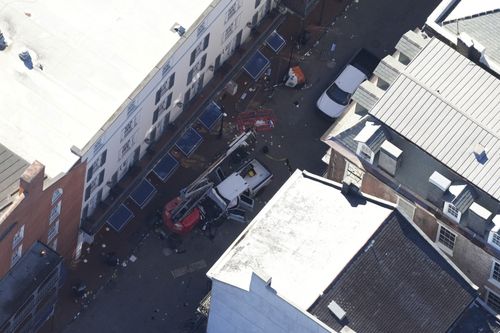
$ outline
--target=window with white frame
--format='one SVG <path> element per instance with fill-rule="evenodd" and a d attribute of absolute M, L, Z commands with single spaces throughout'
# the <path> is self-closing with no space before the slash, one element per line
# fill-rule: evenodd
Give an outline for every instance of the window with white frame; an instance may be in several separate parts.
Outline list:
<path fill-rule="evenodd" d="M 96 177 L 87 187 L 85 191 L 85 198 L 84 196 L 85 201 L 87 201 L 94 190 L 100 186 L 103 183 L 105 170 L 104 169 L 99 173 L 99 177 Z"/>
<path fill-rule="evenodd" d="M 411 221 L 413 221 L 413 219 L 415 211 L 415 205 L 414 205 L 409 201 L 399 196 L 398 197 L 397 202 L 397 206 L 396 208 L 407 218 Z"/>
<path fill-rule="evenodd" d="M 444 246 L 444 250 L 448 250 L 447 252 L 451 251 L 450 255 L 452 253 L 455 245 L 456 238 L 456 234 L 455 234 L 445 227 L 441 225 L 440 225 L 439 229 L 438 240 L 438 244 L 440 244 Z"/>
<path fill-rule="evenodd" d="M 48 243 L 49 243 L 53 240 L 55 236 L 57 236 L 59 229 L 59 220 L 56 221 L 56 222 L 50 225 L 48 232 L 48 237 L 47 235 Z"/>
<path fill-rule="evenodd" d="M 161 86 L 156 93 L 155 100 L 155 105 L 157 105 L 168 90 L 172 88 L 175 82 L 175 72 L 169 76 L 169 77 Z"/>
<path fill-rule="evenodd" d="M 14 249 L 11 258 L 11 267 L 12 267 L 18 262 L 22 255 L 22 244 L 19 245 L 19 246 Z"/>
<path fill-rule="evenodd" d="M 370 163 L 373 163 L 374 158 L 374 154 L 372 150 L 364 143 L 360 142 L 361 143 L 358 143 L 357 151 L 357 155 L 361 157 Z"/>
<path fill-rule="evenodd" d="M 51 201 L 52 206 L 60 197 L 61 197 L 63 193 L 63 189 L 61 188 L 57 188 L 53 193 Z"/>
<path fill-rule="evenodd" d="M 232 23 L 227 26 L 223 34 L 222 43 L 226 42 L 232 35 L 236 29 L 238 25 L 239 15 Z"/>
<path fill-rule="evenodd" d="M 500 263 L 494 260 L 493 263 L 491 273 L 491 279 L 496 282 L 494 283 L 499 283 L 500 285 Z"/>
<path fill-rule="evenodd" d="M 134 137 L 130 137 L 122 146 L 120 149 L 120 153 L 119 158 L 120 160 L 126 156 L 127 154 L 132 148 L 135 142 L 135 138 Z"/>
<path fill-rule="evenodd" d="M 188 85 L 188 86 L 194 81 L 197 79 L 196 74 L 197 74 L 205 67 L 206 63 L 207 56 L 205 53 L 202 57 L 196 64 L 189 72 L 187 77 L 187 81 L 186 85 Z"/>
<path fill-rule="evenodd" d="M 62 201 L 61 199 L 57 204 L 52 207 L 49 219 L 49 223 L 51 223 L 56 220 L 59 216 L 61 211 Z"/>
<path fill-rule="evenodd" d="M 122 141 L 128 137 L 128 136 L 138 124 L 137 120 L 137 116 L 135 116 L 129 120 L 122 129 L 121 141 Z"/>
<path fill-rule="evenodd" d="M 493 232 L 492 235 L 491 239 L 491 243 L 492 243 L 499 248 L 500 248 L 500 236 L 497 232 Z"/>
<path fill-rule="evenodd" d="M 226 13 L 225 22 L 223 23 L 227 23 L 238 11 L 241 7 L 241 0 L 237 0 L 229 7 Z"/>
<path fill-rule="evenodd" d="M 458 223 L 459 222 L 460 222 L 461 217 L 461 213 L 453 204 L 449 202 L 445 202 L 444 205 L 443 211 L 449 218 Z"/>
<path fill-rule="evenodd" d="M 490 290 L 488 290 L 487 304 L 495 313 L 499 314 L 500 312 L 500 297 L 496 294 Z"/>
<path fill-rule="evenodd" d="M 344 176 L 343 181 L 347 183 L 349 183 L 358 187 L 359 188 L 361 188 L 363 176 L 364 176 L 364 171 L 356 166 L 356 165 L 346 160 L 346 164 Z"/>
<path fill-rule="evenodd" d="M 190 66 L 194 63 L 197 57 L 208 47 L 209 43 L 210 34 L 208 34 L 204 37 L 203 41 L 201 41 L 191 53 L 190 58 Z"/>
<path fill-rule="evenodd" d="M 49 246 L 52 250 L 57 251 L 57 238 L 55 238 L 49 245 Z"/>
<path fill-rule="evenodd" d="M 24 230 L 25 226 L 23 224 L 19 230 L 18 230 L 14 236 L 12 243 L 12 247 L 13 249 L 18 246 L 23 239 L 24 237 Z"/>
<path fill-rule="evenodd" d="M 93 177 L 93 176 L 105 163 L 106 162 L 107 150 L 104 150 L 99 157 L 99 158 L 96 159 L 88 169 L 87 172 L 87 182 L 89 182 Z"/>

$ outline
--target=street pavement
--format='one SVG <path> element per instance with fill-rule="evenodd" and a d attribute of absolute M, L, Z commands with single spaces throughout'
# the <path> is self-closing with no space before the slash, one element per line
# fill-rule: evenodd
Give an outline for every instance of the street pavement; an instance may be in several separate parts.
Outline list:
<path fill-rule="evenodd" d="M 309 82 L 304 89 L 293 89 L 281 86 L 269 91 L 263 82 L 254 83 L 242 70 L 235 79 L 239 84 L 238 96 L 220 95 L 219 101 L 229 115 L 224 123 L 224 139 L 217 139 L 217 133 L 206 134 L 204 142 L 197 151 L 178 171 L 148 207 L 142 221 L 132 221 L 121 234 L 105 229 L 98 235 L 78 267 L 69 270 L 69 281 L 61 291 L 60 300 L 55 317 L 46 331 L 79 333 L 84 332 L 204 332 L 204 323 L 197 320 L 196 309 L 199 302 L 211 288 L 205 274 L 246 225 L 228 221 L 215 228 L 213 238 L 197 229 L 182 239 L 180 245 L 169 242 L 161 228 L 154 227 L 155 212 L 165 201 L 174 197 L 180 188 L 187 185 L 205 168 L 223 145 L 229 141 L 236 130 L 235 123 L 238 113 L 244 110 L 264 108 L 273 110 L 276 117 L 275 127 L 271 131 L 257 133 L 257 142 L 253 154 L 273 171 L 274 181 L 257 197 L 256 208 L 249 218 L 257 213 L 288 178 L 291 170 L 284 160 L 289 159 L 291 169 L 301 168 L 321 175 L 327 166 L 320 160 L 328 148 L 318 139 L 333 122 L 316 111 L 315 102 L 336 75 L 359 48 L 364 47 L 380 57 L 392 53 L 397 40 L 407 31 L 423 25 L 425 19 L 440 1 L 424 0 L 416 2 L 408 0 L 359 0 L 348 4 L 344 12 L 339 12 L 344 5 L 337 1 L 327 1 L 324 9 L 320 2 L 313 18 L 306 21 L 305 29 L 311 32 L 308 44 L 296 48 L 298 18 L 290 16 L 278 30 L 287 39 L 288 45 L 278 55 L 264 49 L 272 62 L 271 82 L 279 82 L 289 64 L 300 64 Z M 73 269 L 79 272 L 81 280 L 88 283 L 90 291 L 84 299 L 76 300 L 71 296 L 70 285 L 76 282 Z M 117 253 L 126 266 L 108 267 L 101 256 L 111 250 Z M 239 97 L 244 91 L 248 97 L 242 101 Z M 267 155 L 262 152 L 264 145 L 269 149 Z M 335 42 L 335 52 L 329 51 Z"/>

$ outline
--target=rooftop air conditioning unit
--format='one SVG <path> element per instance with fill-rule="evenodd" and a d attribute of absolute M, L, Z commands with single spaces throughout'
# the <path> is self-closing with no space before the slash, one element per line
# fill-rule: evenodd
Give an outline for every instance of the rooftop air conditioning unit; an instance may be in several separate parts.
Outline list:
<path fill-rule="evenodd" d="M 382 144 L 379 151 L 379 156 L 378 163 L 379 167 L 388 173 L 393 176 L 396 174 L 397 169 L 401 163 L 402 150 L 397 147 L 388 141 L 386 139 Z"/>

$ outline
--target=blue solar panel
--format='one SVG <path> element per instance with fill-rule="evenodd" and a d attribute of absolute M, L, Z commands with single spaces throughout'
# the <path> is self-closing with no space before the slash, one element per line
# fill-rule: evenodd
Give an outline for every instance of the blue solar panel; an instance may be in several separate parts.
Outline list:
<path fill-rule="evenodd" d="M 157 191 L 155 187 L 148 181 L 145 179 L 141 181 L 141 182 L 134 190 L 130 195 L 130 197 L 139 207 L 143 208 L 153 197 L 156 193 Z"/>
<path fill-rule="evenodd" d="M 270 61 L 259 51 L 257 51 L 243 67 L 246 72 L 255 80 L 258 80 L 259 78 L 269 66 L 270 65 Z"/>
<path fill-rule="evenodd" d="M 189 129 L 184 132 L 182 136 L 178 139 L 175 145 L 180 150 L 187 156 L 189 157 L 196 149 L 201 143 L 203 139 L 199 133 L 191 127 Z"/>
<path fill-rule="evenodd" d="M 203 126 L 210 130 L 221 117 L 222 115 L 222 111 L 220 107 L 216 103 L 212 101 L 211 103 L 206 106 L 204 111 L 199 118 L 200 122 L 204 125 Z"/>
<path fill-rule="evenodd" d="M 284 38 L 275 31 L 274 30 L 266 40 L 267 45 L 275 52 L 278 53 L 285 44 L 286 43 Z"/>
<path fill-rule="evenodd" d="M 134 214 L 123 204 L 121 204 L 117 210 L 108 218 L 107 223 L 115 230 L 119 232 L 125 225 L 127 223 L 134 217 Z"/>
<path fill-rule="evenodd" d="M 169 178 L 178 167 L 179 166 L 179 162 L 169 153 L 168 153 L 154 166 L 153 170 L 156 175 L 164 182 Z"/>

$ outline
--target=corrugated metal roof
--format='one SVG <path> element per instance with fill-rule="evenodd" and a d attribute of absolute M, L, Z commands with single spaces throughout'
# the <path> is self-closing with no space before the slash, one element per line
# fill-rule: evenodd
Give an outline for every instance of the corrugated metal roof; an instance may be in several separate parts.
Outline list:
<path fill-rule="evenodd" d="M 497 62 L 500 63 L 500 34 L 498 33 L 500 30 L 500 10 L 497 10 L 455 20 L 444 22 L 443 25 L 446 29 L 459 36 L 460 32 L 465 32 L 484 46 L 486 55 L 490 57 Z"/>
<path fill-rule="evenodd" d="M 374 75 L 378 77 L 389 84 L 392 84 L 403 70 L 405 69 L 405 66 L 391 55 L 389 55 L 382 59 L 374 71 Z"/>
<path fill-rule="evenodd" d="M 352 99 L 364 108 L 370 110 L 383 95 L 384 91 L 369 81 L 364 81 L 356 90 L 352 97 Z"/>
<path fill-rule="evenodd" d="M 500 201 L 500 81 L 464 57 L 436 39 L 433 39 L 409 65 L 406 70 L 391 86 L 370 112 L 374 116 L 414 143 L 460 175 Z M 482 163 L 478 161 L 473 153 L 474 146 L 479 143 L 486 149 L 487 161 Z"/>
<path fill-rule="evenodd" d="M 408 58 L 413 59 L 427 43 L 429 39 L 424 39 L 422 35 L 413 31 L 409 31 L 403 35 L 394 48 L 400 52 L 407 56 Z"/>
<path fill-rule="evenodd" d="M 18 187 L 19 183 L 19 179 L 23 172 L 29 165 L 29 163 L 11 151 L 1 144 L 0 145 L 0 204 L 14 192 Z"/>

